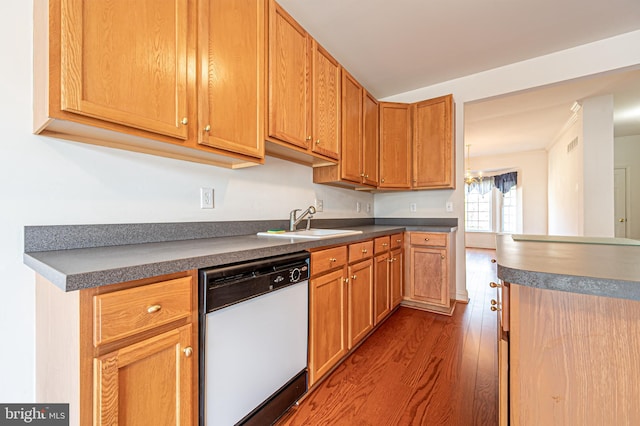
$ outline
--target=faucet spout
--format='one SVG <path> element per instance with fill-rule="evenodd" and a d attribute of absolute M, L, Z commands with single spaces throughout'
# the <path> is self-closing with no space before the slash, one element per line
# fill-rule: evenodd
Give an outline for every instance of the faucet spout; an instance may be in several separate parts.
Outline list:
<path fill-rule="evenodd" d="M 298 224 L 308 215 L 307 229 L 309 228 L 310 224 L 311 215 L 315 214 L 316 210 L 314 206 L 309 206 L 298 218 L 297 213 L 301 211 L 301 209 L 295 209 L 290 212 L 289 225 L 289 232 L 296 231 Z"/>

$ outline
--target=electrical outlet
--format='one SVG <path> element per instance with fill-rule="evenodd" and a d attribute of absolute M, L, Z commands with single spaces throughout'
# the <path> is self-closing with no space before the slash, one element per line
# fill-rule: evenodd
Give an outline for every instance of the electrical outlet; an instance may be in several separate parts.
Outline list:
<path fill-rule="evenodd" d="M 371 203 L 367 203 L 366 206 L 366 211 L 367 213 L 371 213 Z"/>
<path fill-rule="evenodd" d="M 213 188 L 209 188 L 201 187 L 200 190 L 200 209 L 214 209 L 214 192 Z"/>
<path fill-rule="evenodd" d="M 360 202 L 356 202 L 356 212 L 361 212 L 361 204 Z"/>
<path fill-rule="evenodd" d="M 323 212 L 323 200 L 319 199 L 316 199 L 314 204 L 317 212 Z"/>
<path fill-rule="evenodd" d="M 453 202 L 451 201 L 447 201 L 446 204 L 446 212 L 453 212 Z"/>
<path fill-rule="evenodd" d="M 417 212 L 417 204 L 415 203 L 411 203 L 410 206 L 410 212 Z"/>

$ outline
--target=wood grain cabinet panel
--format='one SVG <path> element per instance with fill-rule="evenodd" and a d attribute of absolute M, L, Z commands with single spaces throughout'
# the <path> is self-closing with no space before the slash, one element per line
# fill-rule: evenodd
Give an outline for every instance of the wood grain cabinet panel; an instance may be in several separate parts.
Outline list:
<path fill-rule="evenodd" d="M 374 327 L 373 315 L 373 262 L 370 258 L 349 266 L 348 279 L 348 304 L 349 328 L 348 333 L 349 343 L 348 348 L 351 349 L 357 345 Z"/>
<path fill-rule="evenodd" d="M 342 144 L 340 163 L 341 175 L 341 179 L 356 183 L 362 183 L 363 163 L 362 127 L 363 111 L 363 105 L 362 98 L 363 90 L 361 85 L 343 68 L 342 75 Z"/>
<path fill-rule="evenodd" d="M 389 254 L 388 252 L 375 256 L 374 287 L 374 310 L 375 324 L 377 324 L 383 320 L 391 311 L 389 281 Z"/>
<path fill-rule="evenodd" d="M 340 141 L 340 124 L 341 68 L 339 63 L 321 46 L 313 39 L 312 44 L 312 69 L 313 73 L 312 86 L 312 98 L 313 102 L 312 117 L 312 140 L 311 151 L 335 159 L 339 159 Z"/>
<path fill-rule="evenodd" d="M 61 0 L 61 85 L 61 106 L 62 110 L 84 115 L 181 139 L 187 139 L 188 129 L 183 120 L 188 120 L 187 91 L 188 67 L 188 0 L 163 1 L 147 0 L 132 2 L 126 0 L 110 1 Z"/>
<path fill-rule="evenodd" d="M 192 391 L 193 364 L 189 359 L 192 355 L 191 339 L 192 335 L 191 324 L 122 348 L 95 359 L 94 366 L 94 425 L 140 425 L 159 422 L 166 425 L 193 425 L 192 407 L 196 397 Z"/>
<path fill-rule="evenodd" d="M 380 135 L 379 170 L 380 176 L 379 188 L 400 189 L 407 189 L 411 188 L 410 173 L 411 143 L 411 109 L 409 104 L 382 102 L 379 104 L 380 124 Z"/>
<path fill-rule="evenodd" d="M 342 268 L 320 276 L 310 279 L 309 324 L 309 385 L 311 386 L 334 366 L 348 352 L 348 313 L 346 278 L 346 268 Z"/>
<path fill-rule="evenodd" d="M 389 282 L 391 302 L 391 309 L 393 309 L 399 305 L 403 298 L 403 280 L 404 258 L 402 248 L 393 249 L 390 254 Z"/>
<path fill-rule="evenodd" d="M 455 268 L 455 232 L 409 232 L 405 234 L 408 244 L 407 262 L 406 269 L 408 276 L 405 287 L 402 304 L 408 306 L 444 314 L 451 315 L 455 306 L 456 289 Z"/>
<path fill-rule="evenodd" d="M 279 140 L 307 150 L 312 137 L 311 120 L 311 111 L 312 107 L 310 83 L 311 51 L 311 39 L 305 30 L 281 7 L 274 1 L 269 2 L 269 45 L 268 68 L 269 94 L 268 135 Z"/>
<path fill-rule="evenodd" d="M 361 172 L 363 184 L 375 187 L 379 182 L 378 164 L 379 148 L 379 106 L 377 100 L 369 93 L 363 89 L 363 112 L 362 135 L 362 168 Z"/>
<path fill-rule="evenodd" d="M 453 95 L 447 95 L 413 104 L 413 146 L 412 157 L 413 161 L 412 174 L 412 188 L 418 189 L 455 188 L 455 166 L 454 162 L 455 154 L 453 135 Z"/>
<path fill-rule="evenodd" d="M 199 16 L 200 20 L 198 38 L 199 43 L 198 68 L 199 72 L 198 101 L 198 143 L 204 145 L 261 159 L 264 158 L 264 146 L 266 47 L 266 5 L 265 1 L 247 0 L 234 0 L 233 5 L 227 0 L 199 0 Z"/>

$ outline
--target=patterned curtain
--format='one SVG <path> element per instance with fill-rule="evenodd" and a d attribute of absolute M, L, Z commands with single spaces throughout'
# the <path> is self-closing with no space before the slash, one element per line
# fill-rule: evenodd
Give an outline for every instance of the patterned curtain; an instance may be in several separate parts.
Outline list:
<path fill-rule="evenodd" d="M 517 180 L 517 172 L 510 172 L 503 174 L 494 176 L 493 178 L 495 187 L 499 190 L 504 194 L 510 191 L 513 186 L 516 186 Z"/>
<path fill-rule="evenodd" d="M 491 191 L 494 185 L 494 181 L 493 177 L 476 177 L 473 182 L 466 184 L 467 193 L 470 193 L 474 191 L 478 192 L 479 194 L 483 196 Z"/>

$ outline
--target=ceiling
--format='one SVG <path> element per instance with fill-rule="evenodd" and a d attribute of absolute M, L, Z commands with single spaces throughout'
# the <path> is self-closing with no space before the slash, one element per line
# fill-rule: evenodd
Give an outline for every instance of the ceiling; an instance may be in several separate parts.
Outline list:
<path fill-rule="evenodd" d="M 323 0 L 277 0 L 293 17 L 378 99 L 382 98 L 617 35 L 640 29 L 640 0 Z M 616 122 L 619 118 L 618 103 L 632 96 L 639 102 L 638 73 L 627 76 L 611 75 L 579 81 L 515 95 L 522 98 L 503 97 L 466 106 L 465 142 L 474 145 L 471 156 L 544 148 L 549 142 L 548 136 L 557 134 L 571 113 L 569 109 L 573 101 L 615 90 Z"/>

